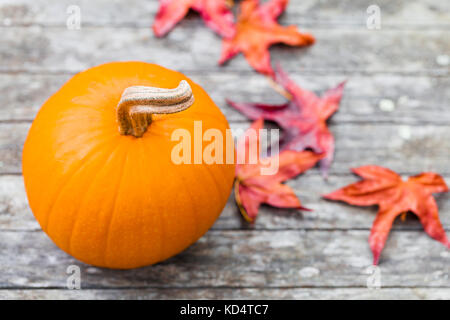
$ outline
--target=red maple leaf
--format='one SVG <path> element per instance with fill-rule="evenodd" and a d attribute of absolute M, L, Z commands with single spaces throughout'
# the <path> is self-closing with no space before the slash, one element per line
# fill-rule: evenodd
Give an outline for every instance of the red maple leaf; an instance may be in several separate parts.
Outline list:
<path fill-rule="evenodd" d="M 343 201 L 353 205 L 362 206 L 379 205 L 379 210 L 373 225 L 369 239 L 369 243 L 374 257 L 374 264 L 378 263 L 380 255 L 394 221 L 397 216 L 411 211 L 418 216 L 427 234 L 450 248 L 450 242 L 447 238 L 438 214 L 438 207 L 431 193 L 447 192 L 448 188 L 444 180 L 440 175 L 429 172 L 410 177 L 406 182 L 396 173 L 388 169 L 378 166 L 370 165 L 353 169 L 354 173 L 360 176 L 365 180 L 356 182 L 323 197 L 327 199 Z"/>
<path fill-rule="evenodd" d="M 254 103 L 237 103 L 227 100 L 230 105 L 241 112 L 249 118 L 254 120 L 261 118 L 277 123 L 284 131 L 281 142 L 281 150 L 288 150 L 301 151 L 307 149 L 311 149 L 317 153 L 323 153 L 324 157 L 320 162 L 320 166 L 322 173 L 326 176 L 334 156 L 334 138 L 327 126 L 327 119 L 338 110 L 345 82 L 341 83 L 337 87 L 326 92 L 323 97 L 319 98 L 313 93 L 297 86 L 279 67 L 275 75 L 275 80 L 293 97 L 290 101 L 281 105 L 270 105 Z"/>
<path fill-rule="evenodd" d="M 281 183 L 296 176 L 314 166 L 322 156 L 309 151 L 298 152 L 292 151 L 284 151 L 277 155 L 266 158 L 261 158 L 259 154 L 260 142 L 260 131 L 263 127 L 264 121 L 260 119 L 253 123 L 240 139 L 237 146 L 237 157 L 235 189 L 235 195 L 236 201 L 244 218 L 249 222 L 253 222 L 257 215 L 259 207 L 263 203 L 276 207 L 283 208 L 291 208 L 304 209 L 292 189 L 288 186 Z"/>
<path fill-rule="evenodd" d="M 242 51 L 250 65 L 260 73 L 272 75 L 273 71 L 270 62 L 269 47 L 276 43 L 283 43 L 292 46 L 302 46 L 314 44 L 315 40 L 312 35 L 300 33 L 296 26 L 292 26 L 284 27 L 279 25 L 276 20 L 280 14 L 284 11 L 288 3 L 288 0 L 271 0 L 260 6 L 259 0 L 246 0 L 241 3 L 240 9 L 241 9 L 237 24 L 237 30 L 233 38 L 224 39 L 222 53 L 219 63 L 222 64 Z"/>
<path fill-rule="evenodd" d="M 234 19 L 226 0 L 159 0 L 160 6 L 153 27 L 154 33 L 157 37 L 161 37 L 167 34 L 178 22 L 184 18 L 190 9 L 192 9 L 199 12 L 205 23 L 209 27 L 223 37 L 227 38 L 231 38 L 235 33 Z"/>

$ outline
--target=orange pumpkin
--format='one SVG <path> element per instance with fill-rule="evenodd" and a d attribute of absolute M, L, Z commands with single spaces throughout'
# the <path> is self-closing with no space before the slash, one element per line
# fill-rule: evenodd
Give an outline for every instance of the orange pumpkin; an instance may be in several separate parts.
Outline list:
<path fill-rule="evenodd" d="M 226 137 L 228 125 L 225 117 L 203 89 L 180 73 L 156 65 L 138 62 L 117 62 L 98 66 L 75 75 L 43 105 L 32 125 L 23 149 L 23 174 L 30 207 L 42 228 L 61 249 L 83 262 L 102 267 L 127 269 L 148 265 L 164 260 L 180 252 L 196 241 L 210 228 L 225 206 L 232 187 L 234 176 L 234 164 L 225 161 L 226 139 L 220 140 L 224 151 L 223 162 L 193 164 L 173 162 L 172 153 L 180 142 L 172 138 L 175 129 L 184 129 L 189 133 L 193 150 L 195 141 L 194 121 L 201 121 L 202 132 L 212 128 Z M 200 153 L 208 147 L 208 143 L 202 143 Z"/>

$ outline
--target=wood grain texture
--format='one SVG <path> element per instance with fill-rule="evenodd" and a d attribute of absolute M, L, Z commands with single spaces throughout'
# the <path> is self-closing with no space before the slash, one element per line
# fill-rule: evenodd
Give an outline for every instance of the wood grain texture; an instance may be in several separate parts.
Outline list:
<path fill-rule="evenodd" d="M 0 47 L 9 49 L 0 51 L 0 72 L 21 72 L 46 73 L 77 72 L 105 62 L 135 60 L 156 63 L 172 69 L 183 71 L 215 71 L 254 72 L 242 56 L 238 56 L 223 67 L 218 66 L 217 62 L 220 56 L 221 46 L 220 40 L 211 32 L 205 28 L 177 28 L 164 39 L 155 39 L 150 28 L 96 28 L 86 27 L 79 30 L 69 30 L 65 28 L 45 28 L 34 26 L 25 28 L 21 27 L 10 27 L 2 29 Z M 307 48 L 287 48 L 279 45 L 271 50 L 273 61 L 279 61 L 283 67 L 291 72 L 302 72 L 320 74 L 333 72 L 345 75 L 360 73 L 398 73 L 411 75 L 422 74 L 438 76 L 449 75 L 449 67 L 438 64 L 436 60 L 439 55 L 449 52 L 448 31 L 434 30 L 411 31 L 405 30 L 369 30 L 364 27 L 357 29 L 333 29 L 327 30 L 312 28 L 307 29 L 316 36 L 317 44 Z M 186 34 L 189 34 L 190 41 L 186 41 Z M 409 54 L 405 59 L 405 49 Z"/>
<path fill-rule="evenodd" d="M 116 1 L 104 0 L 58 0 L 49 7 L 48 0 L 1 0 L 0 5 L 0 20 L 9 19 L 6 25 L 25 25 L 38 24 L 48 26 L 58 26 L 65 25 L 68 15 L 67 8 L 72 5 L 76 5 L 80 7 L 82 15 L 82 23 L 89 26 L 132 26 L 147 27 L 151 25 L 158 8 L 157 1 L 125 0 Z M 328 26 L 338 27 L 343 26 L 365 26 L 367 15 L 366 10 L 374 2 L 369 0 L 333 0 L 329 1 L 305 0 L 290 0 L 287 12 L 283 15 L 281 20 L 285 23 L 300 23 L 301 25 Z M 415 26 L 426 27 L 447 27 L 450 23 L 450 6 L 447 1 L 435 0 L 415 1 L 399 0 L 395 1 L 385 0 L 378 0 L 376 3 L 382 11 L 383 25 L 393 28 L 406 27 L 410 28 Z M 200 19 L 193 13 L 178 26 L 182 28 L 190 24 L 198 24 Z"/>
<path fill-rule="evenodd" d="M 327 88 L 332 88 L 342 81 L 347 80 L 344 95 L 339 112 L 333 116 L 333 123 L 342 124 L 347 122 L 374 123 L 379 122 L 405 124 L 448 124 L 450 120 L 447 103 L 450 99 L 450 77 L 405 76 L 390 74 L 343 76 L 339 74 L 317 75 L 305 75 L 300 72 L 293 72 L 289 75 L 301 86 L 318 94 L 322 94 Z M 2 74 L 0 78 L 0 93 L 3 105 L 0 109 L 0 122 L 13 121 L 31 121 L 47 98 L 59 89 L 73 75 L 69 74 L 58 75 L 44 74 Z M 235 73 L 224 70 L 224 72 L 190 72 L 186 75 L 202 86 L 211 96 L 215 102 L 222 110 L 229 121 L 242 121 L 246 118 L 225 103 L 226 98 L 242 102 L 246 101 L 273 103 L 282 103 L 286 100 L 275 92 L 266 78 L 255 74 L 244 74 L 237 77 Z M 384 111 L 379 107 L 384 99 L 390 100 L 394 105 L 394 109 L 390 111 Z"/>
<path fill-rule="evenodd" d="M 58 249 L 43 232 L 13 232 L 5 231 L 0 233 L 0 288 L 66 288 L 67 268 L 71 265 L 78 265 L 81 269 L 81 286 L 86 289 L 127 288 L 203 288 L 207 287 L 258 288 L 343 287 L 367 287 L 368 269 L 372 262 L 372 256 L 368 247 L 366 231 L 356 230 L 339 231 L 303 230 L 262 231 L 255 232 L 250 230 L 230 231 L 210 230 L 207 234 L 184 252 L 162 263 L 153 266 L 131 270 L 118 270 L 102 269 L 84 265 Z M 447 250 L 443 245 L 416 231 L 393 231 L 380 260 L 381 285 L 385 287 L 450 287 L 448 266 L 450 257 Z"/>

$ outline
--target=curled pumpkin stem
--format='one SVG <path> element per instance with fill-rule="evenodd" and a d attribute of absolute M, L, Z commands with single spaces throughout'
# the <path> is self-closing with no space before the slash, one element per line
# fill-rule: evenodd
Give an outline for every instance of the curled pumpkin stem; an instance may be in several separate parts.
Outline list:
<path fill-rule="evenodd" d="M 152 120 L 152 114 L 168 114 L 180 112 L 190 107 L 194 102 L 194 97 L 190 86 L 187 81 L 183 80 L 179 84 L 177 88 L 171 89 L 153 87 L 139 86 L 132 86 L 125 89 L 121 97 L 121 99 L 117 107 L 117 117 L 119 124 L 119 132 L 123 135 L 132 135 L 136 137 L 141 137 L 146 131 Z"/>

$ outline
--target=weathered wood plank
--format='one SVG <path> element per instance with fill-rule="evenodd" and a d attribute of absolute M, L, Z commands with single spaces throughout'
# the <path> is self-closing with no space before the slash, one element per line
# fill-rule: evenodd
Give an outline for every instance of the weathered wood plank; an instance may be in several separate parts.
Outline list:
<path fill-rule="evenodd" d="M 375 3 L 370 0 L 331 0 L 325 1 L 309 0 L 303 1 L 295 0 L 291 0 L 288 9 L 285 14 L 282 21 L 293 23 L 320 25 L 332 25 L 336 27 L 351 25 L 366 27 L 366 21 L 368 16 L 367 11 L 368 7 L 375 4 L 380 7 L 382 28 L 391 28 L 420 26 L 422 27 L 431 26 L 435 27 L 439 26 L 446 27 L 450 22 L 450 5 L 437 0 L 415 1 L 406 1 L 402 0 L 398 1 L 380 0 Z"/>
<path fill-rule="evenodd" d="M 0 176 L 0 230 L 39 230 L 39 225 L 34 218 L 28 205 L 22 176 Z"/>
<path fill-rule="evenodd" d="M 26 25 L 37 24 L 49 26 L 58 26 L 65 25 L 68 15 L 67 8 L 72 5 L 80 6 L 82 23 L 87 26 L 130 26 L 149 27 L 152 23 L 158 7 L 157 1 L 126 0 L 118 1 L 99 0 L 95 1 L 83 0 L 60 0 L 49 6 L 47 0 L 1 0 L 0 5 L 0 20 L 3 20 L 4 25 Z M 307 1 L 291 0 L 287 11 L 282 18 L 283 23 L 298 23 L 302 25 L 347 26 L 365 26 L 367 17 L 366 9 L 374 2 L 369 0 L 341 0 L 323 1 L 311 0 Z M 416 1 L 409 1 L 403 0 L 399 1 L 379 0 L 377 4 L 381 10 L 383 27 L 414 26 L 447 26 L 450 22 L 450 9 L 447 2 L 438 0 Z M 182 24 L 182 26 L 193 23 L 200 24 L 196 15 L 190 15 Z"/>
<path fill-rule="evenodd" d="M 71 299 L 84 300 L 104 300 L 102 299 L 126 300 L 130 299 L 135 300 L 200 299 L 229 300 L 257 300 L 262 299 L 307 300 L 311 299 L 318 300 L 339 300 L 343 299 L 348 300 L 446 300 L 450 300 L 450 289 L 444 288 L 382 288 L 377 290 L 361 288 L 336 288 L 338 289 L 321 288 L 269 289 L 271 288 L 245 289 L 226 288 L 216 289 L 153 289 L 102 290 L 69 290 L 59 289 L 53 290 L 39 289 L 17 290 L 0 290 L 0 299 L 5 300 L 9 299 L 20 300 L 47 300 Z"/>
<path fill-rule="evenodd" d="M 299 178 L 288 183 L 296 192 L 305 206 L 315 211 L 309 212 L 300 212 L 293 210 L 277 209 L 264 206 L 260 209 L 260 214 L 254 225 L 250 225 L 241 219 L 232 195 L 220 217 L 213 227 L 214 230 L 227 230 L 240 229 L 263 230 L 310 229 L 321 229 L 325 230 L 336 229 L 342 230 L 349 229 L 367 230 L 367 235 L 376 214 L 376 209 L 356 207 L 336 202 L 332 202 L 321 199 L 320 195 L 332 191 L 342 186 L 357 180 L 357 178 L 349 175 L 343 176 L 331 176 L 327 182 L 323 181 L 321 177 L 313 172 L 309 172 Z M 17 230 L 40 230 L 37 222 L 34 218 L 29 208 L 21 176 L 0 176 L 0 231 Z M 446 229 L 450 231 L 450 195 L 444 194 L 436 196 L 439 205 L 441 221 Z M 423 230 L 422 225 L 413 215 L 408 215 L 406 221 L 397 220 L 394 226 L 394 230 Z M 446 177 L 446 181 L 450 182 L 450 177 Z"/>
<path fill-rule="evenodd" d="M 3 29 L 0 43 L 0 72 L 76 72 L 104 62 L 120 60 L 139 60 L 157 63 L 173 69 L 188 71 L 227 71 L 254 72 L 242 56 L 233 59 L 224 69 L 216 64 L 221 50 L 220 42 L 215 35 L 204 28 L 177 28 L 167 38 L 161 39 L 154 38 L 149 28 L 83 28 L 79 30 L 68 30 L 64 28 L 51 28 L 33 27 L 29 28 L 12 27 Z M 287 70 L 320 73 L 339 73 L 345 75 L 368 72 L 414 74 L 449 75 L 448 66 L 438 64 L 436 57 L 450 51 L 447 31 L 434 30 L 412 31 L 405 31 L 354 29 L 328 30 L 309 28 L 317 39 L 317 44 L 308 48 L 289 48 L 281 46 L 272 49 L 273 61 L 279 61 Z"/>
<path fill-rule="evenodd" d="M 179 255 L 165 262 L 149 267 L 125 271 L 95 268 L 76 261 L 56 247 L 43 232 L 0 232 L 0 288 L 66 288 L 67 276 L 67 268 L 74 264 L 81 267 L 81 286 L 86 289 L 125 288 L 203 288 L 208 287 L 261 288 L 338 287 L 366 287 L 368 274 L 372 259 L 367 242 L 367 232 L 355 230 L 347 231 L 300 231 L 287 230 L 283 231 L 210 231 L 195 244 Z M 381 285 L 385 287 L 449 287 L 449 251 L 441 244 L 430 240 L 425 234 L 415 231 L 399 232 L 393 231 L 380 261 Z"/>
<path fill-rule="evenodd" d="M 450 136 L 450 126 L 420 125 L 415 126 L 377 123 L 379 124 L 358 124 L 348 123 L 344 125 L 335 125 L 333 120 L 330 127 L 336 138 L 336 149 L 335 160 L 331 168 L 331 173 L 347 174 L 350 168 L 370 164 L 381 164 L 399 172 L 416 174 L 426 170 L 432 170 L 442 174 L 449 173 L 448 158 L 450 151 L 450 139 L 444 139 Z M 0 123 L 0 174 L 15 173 L 21 173 L 21 151 L 30 123 Z M 250 125 L 246 122 L 233 122 L 229 124 L 236 134 L 240 134 Z"/>
<path fill-rule="evenodd" d="M 381 74 L 369 76 L 359 75 L 345 77 L 334 73 L 326 76 L 306 75 L 299 73 L 291 73 L 292 78 L 301 86 L 320 94 L 325 90 L 333 87 L 342 80 L 347 79 L 346 89 L 339 112 L 332 119 L 337 125 L 346 122 L 393 122 L 401 124 L 450 124 L 450 115 L 447 111 L 448 107 L 447 103 L 450 99 L 450 77 L 436 77 L 387 75 Z M 72 75 L 10 74 L 2 74 L 0 78 L 0 94 L 3 104 L 0 110 L 0 121 L 19 120 L 32 120 L 41 106 L 50 95 L 57 91 Z M 187 75 L 204 87 L 214 100 L 221 108 L 229 121 L 244 121 L 245 117 L 229 107 L 225 102 L 226 97 L 237 101 L 248 101 L 274 103 L 284 103 L 284 98 L 274 92 L 267 79 L 256 74 L 246 74 L 238 76 L 231 72 L 191 72 Z M 394 109 L 389 110 L 382 109 L 382 102 L 386 99 L 391 100 Z"/>

